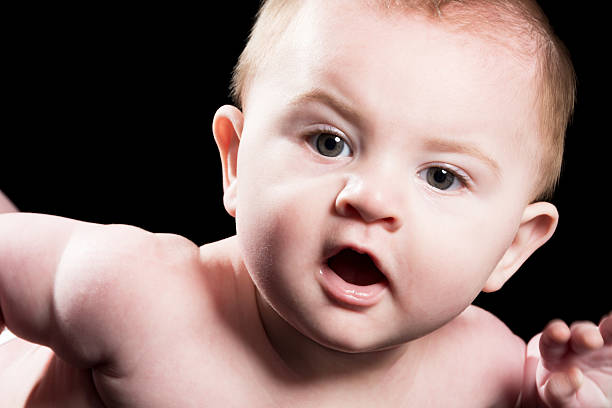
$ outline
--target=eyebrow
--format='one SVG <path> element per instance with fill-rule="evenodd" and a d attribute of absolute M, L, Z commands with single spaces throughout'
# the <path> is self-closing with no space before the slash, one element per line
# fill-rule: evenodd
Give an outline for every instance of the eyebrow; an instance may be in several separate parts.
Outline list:
<path fill-rule="evenodd" d="M 321 103 L 330 107 L 346 119 L 350 121 L 358 124 L 362 122 L 362 118 L 358 111 L 351 106 L 340 99 L 334 96 L 325 90 L 320 88 L 315 88 L 307 92 L 299 95 L 290 102 L 290 105 L 294 106 L 298 106 L 309 103 Z"/>
<path fill-rule="evenodd" d="M 500 167 L 498 163 L 475 146 L 456 142 L 451 140 L 437 139 L 430 139 L 425 142 L 425 146 L 427 149 L 441 152 L 449 152 L 469 155 L 483 162 L 494 172 L 497 177 L 499 177 L 501 172 Z"/>
<path fill-rule="evenodd" d="M 359 124 L 363 121 L 359 112 L 349 105 L 325 90 L 320 88 L 315 88 L 297 96 L 288 103 L 292 106 L 299 106 L 308 103 L 321 103 L 327 105 L 337 112 L 346 119 L 355 122 Z M 425 146 L 427 149 L 435 151 L 465 154 L 473 157 L 485 163 L 493 172 L 498 178 L 501 173 L 499 164 L 475 146 L 444 139 L 433 138 L 426 141 Z"/>

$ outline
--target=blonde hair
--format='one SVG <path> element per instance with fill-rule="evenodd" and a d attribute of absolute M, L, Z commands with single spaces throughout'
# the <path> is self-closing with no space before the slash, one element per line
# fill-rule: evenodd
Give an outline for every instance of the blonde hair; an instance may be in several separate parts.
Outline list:
<path fill-rule="evenodd" d="M 418 13 L 447 25 L 451 28 L 493 40 L 505 46 L 510 46 L 515 55 L 537 63 L 536 82 L 538 87 L 537 91 L 536 110 L 539 111 L 541 146 L 536 165 L 538 182 L 532 195 L 534 201 L 550 199 L 558 183 L 561 172 L 565 135 L 574 108 L 576 88 L 575 74 L 567 49 L 555 34 L 543 12 L 534 0 L 369 0 L 370 4 L 385 12 L 400 10 Z M 262 65 L 268 53 L 284 34 L 305 0 L 263 0 L 248 42 L 239 59 L 233 73 L 231 88 L 231 94 L 236 105 L 242 108 L 247 91 L 257 68 Z"/>

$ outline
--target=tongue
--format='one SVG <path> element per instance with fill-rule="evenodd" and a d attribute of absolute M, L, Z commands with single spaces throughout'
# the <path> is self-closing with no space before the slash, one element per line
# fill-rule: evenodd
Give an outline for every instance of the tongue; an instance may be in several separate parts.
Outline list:
<path fill-rule="evenodd" d="M 328 264 L 331 269 L 346 282 L 356 285 L 365 286 L 374 284 L 383 280 L 384 276 L 374 264 L 369 256 L 364 254 L 360 254 L 350 249 L 345 249 L 329 259 Z"/>

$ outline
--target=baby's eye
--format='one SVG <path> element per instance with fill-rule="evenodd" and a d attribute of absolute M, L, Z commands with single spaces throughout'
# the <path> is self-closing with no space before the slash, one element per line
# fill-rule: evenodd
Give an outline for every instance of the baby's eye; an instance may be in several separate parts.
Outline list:
<path fill-rule="evenodd" d="M 322 155 L 329 157 L 345 157 L 350 156 L 352 152 L 347 142 L 340 136 L 329 133 L 323 133 L 315 134 L 313 142 L 318 152 Z"/>
<path fill-rule="evenodd" d="M 452 191 L 460 189 L 465 186 L 465 182 L 464 177 L 459 175 L 448 169 L 442 167 L 434 166 L 423 170 L 421 175 L 429 185 L 439 190 L 446 191 Z"/>

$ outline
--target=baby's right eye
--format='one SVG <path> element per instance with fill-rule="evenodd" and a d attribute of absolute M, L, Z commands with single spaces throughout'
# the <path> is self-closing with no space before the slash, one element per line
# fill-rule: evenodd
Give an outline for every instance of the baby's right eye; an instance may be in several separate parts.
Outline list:
<path fill-rule="evenodd" d="M 352 155 L 352 151 L 346 141 L 342 137 L 332 133 L 320 132 L 314 135 L 313 134 L 312 142 L 318 153 L 327 157 L 347 157 Z"/>

